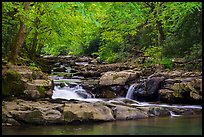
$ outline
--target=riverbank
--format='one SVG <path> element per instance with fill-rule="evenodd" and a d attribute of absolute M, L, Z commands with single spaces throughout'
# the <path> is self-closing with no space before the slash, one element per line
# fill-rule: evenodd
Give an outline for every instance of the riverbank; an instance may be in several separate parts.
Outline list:
<path fill-rule="evenodd" d="M 202 108 L 201 104 L 202 98 L 202 72 L 194 71 L 185 71 L 180 69 L 174 70 L 164 70 L 160 68 L 148 68 L 142 67 L 142 64 L 133 63 L 132 65 L 127 63 L 105 64 L 99 64 L 95 61 L 89 58 L 75 58 L 67 56 L 69 57 L 52 57 L 46 58 L 48 64 L 47 68 L 51 68 L 49 76 L 38 69 L 21 66 L 5 65 L 3 68 L 3 95 L 10 97 L 9 99 L 2 101 L 2 125 L 22 125 L 29 124 L 34 125 L 67 124 L 75 122 L 102 121 L 110 121 L 144 119 L 152 117 L 174 116 L 187 115 L 198 115 L 202 114 Z"/>
<path fill-rule="evenodd" d="M 193 105 L 189 106 L 185 105 L 170 105 L 158 104 L 142 103 L 123 98 L 118 99 L 108 100 L 96 100 L 98 101 L 92 100 L 82 101 L 72 100 L 68 101 L 64 100 L 64 101 L 60 100 L 56 101 L 27 101 L 19 99 L 12 101 L 2 101 L 2 119 L 3 125 L 14 125 L 35 124 L 39 125 L 60 124 L 66 124 L 74 122 L 99 121 L 111 121 L 122 120 L 139 119 L 143 119 L 151 117 L 173 116 L 186 115 L 195 115 L 202 114 L 202 107 Z"/>

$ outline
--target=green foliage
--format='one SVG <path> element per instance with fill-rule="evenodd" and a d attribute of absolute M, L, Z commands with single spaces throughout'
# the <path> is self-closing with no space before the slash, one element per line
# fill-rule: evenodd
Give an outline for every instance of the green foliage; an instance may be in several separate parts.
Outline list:
<path fill-rule="evenodd" d="M 191 51 L 189 55 L 186 55 L 186 58 L 190 60 L 201 59 L 202 59 L 202 44 L 200 43 L 198 44 L 194 44 L 193 47 L 189 48 L 191 49 Z"/>
<path fill-rule="evenodd" d="M 98 52 L 99 48 L 100 44 L 99 46 L 100 42 L 100 37 L 98 36 L 96 37 L 92 40 L 90 41 L 88 46 L 83 46 L 83 53 L 81 54 L 89 56 L 94 56 L 95 52 Z M 98 54 L 97 55 L 98 57 Z"/>
<path fill-rule="evenodd" d="M 36 64 L 33 62 L 29 64 L 29 67 L 36 67 Z"/>
<path fill-rule="evenodd" d="M 190 48 L 191 52 L 187 55 L 185 55 L 185 58 L 188 63 L 189 64 L 186 64 L 187 69 L 191 69 L 189 70 L 195 69 L 202 70 L 202 44 L 200 43 L 198 44 L 194 44 L 193 47 Z"/>
<path fill-rule="evenodd" d="M 153 46 L 146 48 L 142 49 L 144 52 L 144 56 L 148 57 L 147 58 L 145 61 L 145 65 L 148 66 L 154 64 L 158 64 L 163 65 L 165 69 L 172 69 L 174 65 L 171 58 L 164 57 L 163 58 L 161 54 L 162 48 L 157 46 Z"/>
<path fill-rule="evenodd" d="M 32 62 L 28 64 L 30 65 L 28 66 L 31 70 L 36 71 L 40 71 L 41 69 L 35 64 L 37 63 Z M 33 74 L 33 73 L 32 72 L 32 74 Z"/>
<path fill-rule="evenodd" d="M 164 68 L 167 69 L 173 69 L 174 65 L 171 58 L 167 58 L 166 57 L 162 58 L 162 60 L 160 62 L 160 64 L 164 65 Z"/>
<path fill-rule="evenodd" d="M 146 61 L 146 63 L 157 64 L 161 61 L 161 47 L 156 46 L 152 46 L 147 48 L 142 49 L 144 52 L 144 56 L 148 57 Z"/>
<path fill-rule="evenodd" d="M 19 25 L 19 21 L 16 17 L 17 12 L 17 8 L 19 8 L 21 6 L 20 3 L 14 2 L 15 3 L 7 2 L 3 2 L 2 5 L 2 52 L 3 56 L 7 56 L 9 52 L 11 49 L 11 45 L 16 34 L 17 34 Z"/>
<path fill-rule="evenodd" d="M 20 21 L 24 22 L 26 26 L 26 38 L 23 46 L 21 50 L 21 57 L 27 57 L 34 62 L 35 58 L 41 55 L 52 55 L 56 56 L 61 55 L 87 55 L 96 57 L 99 56 L 101 62 L 103 61 L 109 63 L 115 62 L 125 58 L 132 49 L 142 47 L 145 52 L 145 56 L 148 56 L 146 63 L 153 64 L 161 63 L 167 68 L 171 68 L 171 63 L 169 58 L 174 57 L 183 57 L 187 54 L 192 54 L 196 59 L 198 56 L 193 55 L 201 52 L 201 48 L 196 49 L 192 49 L 193 45 L 201 43 L 202 9 L 201 2 L 31 2 L 29 10 L 25 11 L 24 6 L 22 2 L 2 2 L 2 52 L 3 56 L 7 56 L 11 49 L 11 45 L 19 29 Z"/>
<path fill-rule="evenodd" d="M 201 20 L 201 12 L 197 10 L 196 10 L 192 13 L 190 13 L 185 16 L 181 26 L 172 34 L 167 37 L 163 45 L 163 47 L 162 54 L 168 57 L 183 57 L 187 54 L 188 54 L 188 56 L 191 51 L 191 47 L 195 44 L 199 43 L 202 41 L 201 36 L 202 21 Z M 200 49 L 201 51 L 201 48 Z"/>

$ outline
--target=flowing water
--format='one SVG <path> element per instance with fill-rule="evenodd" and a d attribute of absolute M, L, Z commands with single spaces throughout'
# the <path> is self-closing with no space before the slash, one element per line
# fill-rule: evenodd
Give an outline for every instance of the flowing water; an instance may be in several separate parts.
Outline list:
<path fill-rule="evenodd" d="M 129 88 L 127 94 L 126 93 L 126 98 L 131 99 L 133 99 L 133 93 L 136 85 L 134 84 L 132 84 Z"/>
<path fill-rule="evenodd" d="M 190 116 L 168 117 L 153 117 L 145 119 L 134 120 L 118 121 L 98 123 L 90 123 L 62 125 L 39 126 L 28 126 L 6 127 L 2 127 L 2 134 L 5 135 L 202 135 L 202 116 Z"/>
<path fill-rule="evenodd" d="M 82 86 L 78 85 L 74 87 L 70 88 L 67 84 L 66 86 L 61 88 L 60 86 L 55 86 L 54 89 L 52 97 L 52 99 L 63 99 L 70 100 L 72 99 L 85 101 L 90 102 L 101 101 L 105 101 L 102 99 L 98 98 L 94 98 L 90 93 L 86 92 L 86 91 Z M 183 108 L 193 108 L 202 109 L 202 106 L 196 105 L 175 105 L 151 103 L 145 102 L 141 102 L 133 100 L 132 100 L 134 89 L 135 91 L 135 84 L 132 84 L 129 88 L 125 98 L 121 97 L 122 98 L 111 99 L 107 101 L 112 102 L 119 102 L 124 99 L 128 99 L 135 103 L 130 104 L 133 106 L 147 106 L 164 107 Z M 171 115 L 176 115 L 172 113 L 174 112 L 170 112 Z"/>
<path fill-rule="evenodd" d="M 63 125 L 38 126 L 19 126 L 15 127 L 11 126 L 2 127 L 2 134 L 5 135 L 11 134 L 9 135 L 202 135 L 202 116 L 185 116 L 174 114 L 174 112 L 170 111 L 171 117 L 151 117 L 151 118 L 135 120 L 117 121 L 98 123 L 83 123 Z M 79 85 L 80 80 L 74 79 L 65 79 L 58 77 L 56 78 L 59 80 L 55 80 L 55 83 L 64 83 L 65 87 L 62 87 L 55 85 L 53 92 L 52 99 L 64 99 L 69 100 L 71 99 L 87 101 L 87 102 L 104 101 L 103 99 L 96 98 L 91 94 L 86 91 L 83 87 Z M 110 100 L 105 100 L 111 102 L 119 102 L 124 99 L 128 99 L 134 101 L 131 105 L 140 106 L 155 106 L 166 107 L 187 108 L 195 108 L 202 109 L 202 106 L 192 105 L 178 105 L 158 104 L 143 102 L 139 102 L 135 100 L 132 100 L 133 96 L 133 93 L 135 89 L 135 83 L 129 87 L 127 94 L 125 98 L 118 98 Z M 69 84 L 73 85 L 70 88 Z"/>

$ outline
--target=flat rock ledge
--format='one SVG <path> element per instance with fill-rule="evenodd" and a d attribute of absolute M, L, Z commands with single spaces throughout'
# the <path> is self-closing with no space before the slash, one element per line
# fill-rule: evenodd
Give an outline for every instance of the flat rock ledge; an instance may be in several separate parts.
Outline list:
<path fill-rule="evenodd" d="M 172 107 L 150 106 L 141 106 L 135 102 L 128 101 L 125 99 L 118 101 L 103 101 L 91 102 L 71 100 L 70 101 L 60 100 L 52 102 L 48 101 L 26 101 L 21 99 L 17 99 L 12 101 L 2 101 L 2 125 L 15 125 L 35 124 L 39 125 L 62 124 L 68 124 L 74 122 L 82 122 L 109 121 L 122 120 L 139 119 L 157 116 L 171 116 L 171 111 L 178 115 L 193 115 L 202 114 L 202 109 L 198 108 L 176 108 Z"/>

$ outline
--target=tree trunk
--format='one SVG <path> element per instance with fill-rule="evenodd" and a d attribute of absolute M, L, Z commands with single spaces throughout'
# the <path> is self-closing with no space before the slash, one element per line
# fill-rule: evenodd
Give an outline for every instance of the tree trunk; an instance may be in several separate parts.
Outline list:
<path fill-rule="evenodd" d="M 33 41 L 31 47 L 30 53 L 30 57 L 33 61 L 35 59 L 36 55 L 36 50 L 38 42 L 38 37 L 37 39 L 38 35 L 38 31 L 36 30 L 38 30 L 39 20 L 37 17 L 35 20 L 35 27 L 36 29 L 34 35 Z"/>
<path fill-rule="evenodd" d="M 161 21 L 157 21 L 157 25 L 158 35 L 158 46 L 161 46 L 162 42 L 165 40 L 165 36 L 163 30 Z"/>
<path fill-rule="evenodd" d="M 20 27 L 19 31 L 16 36 L 15 41 L 13 42 L 11 51 L 9 55 L 9 60 L 12 64 L 16 64 L 17 62 L 17 58 L 19 51 L 19 50 L 22 46 L 24 42 L 26 33 L 26 27 L 24 23 L 24 22 L 21 21 L 20 23 Z M 29 10 L 30 8 L 30 2 L 25 2 L 25 10 Z"/>
<path fill-rule="evenodd" d="M 161 45 L 163 41 L 164 39 L 165 41 L 165 35 L 163 30 L 162 23 L 160 20 L 157 20 L 156 23 L 157 23 L 158 37 L 158 46 L 162 46 Z M 160 2 L 158 5 L 159 8 L 157 10 L 157 15 L 161 14 L 161 10 L 164 3 L 165 2 Z"/>

